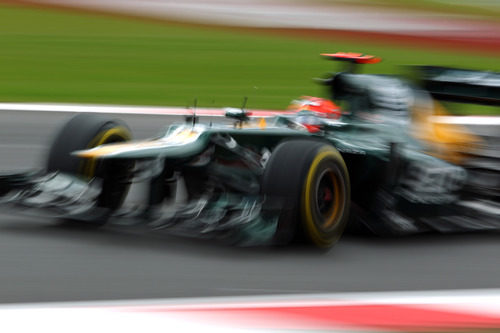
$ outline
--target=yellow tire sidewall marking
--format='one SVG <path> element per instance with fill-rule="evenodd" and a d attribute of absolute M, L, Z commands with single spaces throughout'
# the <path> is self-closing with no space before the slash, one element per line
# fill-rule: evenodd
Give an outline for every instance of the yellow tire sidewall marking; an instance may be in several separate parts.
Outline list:
<path fill-rule="evenodd" d="M 114 127 L 113 128 L 102 131 L 95 136 L 86 148 L 93 148 L 101 145 L 106 143 L 108 139 L 114 136 L 122 137 L 125 141 L 131 139 L 128 129 L 122 126 Z M 83 175 L 88 178 L 91 178 L 95 176 L 95 170 L 97 162 L 97 158 L 88 158 L 84 163 L 82 170 Z"/>
<path fill-rule="evenodd" d="M 304 183 L 303 191 L 301 199 L 301 217 L 307 232 L 312 240 L 317 246 L 324 247 L 328 247 L 330 245 L 330 240 L 323 238 L 315 223 L 313 213 L 313 208 L 311 204 L 311 193 L 315 188 L 313 185 L 318 166 L 323 161 L 327 158 L 330 157 L 337 161 L 342 161 L 342 158 L 339 152 L 329 147 L 321 148 L 314 158 L 308 171 L 306 179 Z M 338 180 L 335 180 L 336 198 L 335 204 L 339 206 L 338 197 L 338 191 L 340 191 L 340 184 L 338 184 Z M 332 214 L 332 219 L 335 219 L 338 215 L 344 213 L 339 208 L 334 210 L 336 214 Z M 328 222 L 328 224 L 332 224 L 333 220 Z"/>

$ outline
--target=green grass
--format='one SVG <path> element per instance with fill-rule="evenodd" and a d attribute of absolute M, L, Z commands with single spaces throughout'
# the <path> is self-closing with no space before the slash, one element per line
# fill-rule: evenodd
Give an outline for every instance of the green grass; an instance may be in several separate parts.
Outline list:
<path fill-rule="evenodd" d="M 263 35 L 163 23 L 148 22 L 108 16 L 0 5 L 0 102 L 56 102 L 167 105 L 184 106 L 197 98 L 200 106 L 239 106 L 246 95 L 249 99 L 247 107 L 284 109 L 290 100 L 301 95 L 324 95 L 323 88 L 313 83 L 312 78 L 335 68 L 333 63 L 319 59 L 319 52 L 346 51 L 360 51 L 384 57 L 383 63 L 366 66 L 367 72 L 396 73 L 400 64 L 432 64 L 498 70 L 500 65 L 497 58 L 472 54 L 465 56 L 456 52 L 442 52 L 411 48 L 398 48 L 372 44 L 342 41 L 334 42 L 314 41 L 288 37 Z"/>
<path fill-rule="evenodd" d="M 458 103 L 448 102 L 442 102 L 443 106 L 449 111 L 455 115 L 500 115 L 500 108 L 496 106 L 479 105 L 471 104 Z"/>

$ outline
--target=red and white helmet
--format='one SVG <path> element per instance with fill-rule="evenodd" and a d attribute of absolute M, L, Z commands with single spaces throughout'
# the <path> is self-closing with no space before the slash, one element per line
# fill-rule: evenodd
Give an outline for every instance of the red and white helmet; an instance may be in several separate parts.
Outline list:
<path fill-rule="evenodd" d="M 288 109 L 296 112 L 307 111 L 317 116 L 325 118 L 334 119 L 339 119 L 342 113 L 340 107 L 331 101 L 327 99 L 316 97 L 306 96 L 302 96 L 300 99 L 292 101 Z"/>

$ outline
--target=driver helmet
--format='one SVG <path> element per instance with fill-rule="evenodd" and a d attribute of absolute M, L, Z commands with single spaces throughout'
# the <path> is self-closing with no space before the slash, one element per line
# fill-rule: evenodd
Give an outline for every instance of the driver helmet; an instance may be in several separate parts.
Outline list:
<path fill-rule="evenodd" d="M 341 108 L 331 101 L 327 99 L 316 97 L 306 96 L 302 96 L 300 99 L 292 101 L 288 109 L 292 111 L 299 112 L 305 111 L 319 117 L 333 119 L 339 119 L 342 113 Z"/>

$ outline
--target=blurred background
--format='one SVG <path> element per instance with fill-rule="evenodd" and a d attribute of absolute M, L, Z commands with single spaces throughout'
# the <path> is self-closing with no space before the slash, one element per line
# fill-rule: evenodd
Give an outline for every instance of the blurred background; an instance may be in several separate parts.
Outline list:
<path fill-rule="evenodd" d="M 244 98 L 248 96 L 248 108 L 284 109 L 292 99 L 302 95 L 325 96 L 325 91 L 311 79 L 336 69 L 333 64 L 319 58 L 321 52 L 351 51 L 378 55 L 384 59 L 380 64 L 365 66 L 364 71 L 374 73 L 400 73 L 399 65 L 408 64 L 442 65 L 494 71 L 500 70 L 500 2 L 495 0 L 465 1 L 431 0 L 420 1 L 376 0 L 280 0 L 264 1 L 254 0 L 180 1 L 158 0 L 53 0 L 9 1 L 1 0 L 0 9 L 0 102 L 55 102 L 187 106 L 198 100 L 198 105 L 207 107 L 240 106 Z M 498 109 L 482 107 L 471 110 L 457 110 L 463 113 L 498 113 Z"/>
<path fill-rule="evenodd" d="M 360 52 L 380 56 L 384 61 L 362 68 L 366 73 L 404 74 L 401 65 L 437 65 L 500 72 L 500 2 L 496 0 L 354 0 L 348 1 L 310 0 L 176 0 L 0 0 L 0 102 L 37 102 L 180 106 L 192 105 L 195 98 L 202 107 L 239 107 L 246 96 L 249 109 L 285 109 L 291 100 L 303 95 L 327 96 L 326 90 L 311 79 L 337 69 L 335 63 L 322 60 L 319 53 L 342 51 Z M 109 299 L 218 296 L 268 294 L 492 288 L 500 287 L 499 234 L 488 233 L 444 235 L 434 234 L 395 238 L 359 237 L 348 235 L 331 251 L 323 253 L 298 247 L 280 250 L 229 248 L 212 243 L 107 226 L 97 231 L 58 226 L 55 221 L 38 217 L 11 217 L 0 210 L 0 303 Z M 0 170 L 38 168 L 45 159 L 52 135 L 73 114 L 60 112 L 18 112 L 10 111 L 0 112 Z M 139 115 L 119 115 L 132 125 L 136 139 L 149 137 L 173 118 Z M 498 107 L 457 105 L 452 111 L 464 114 L 500 114 Z"/>

